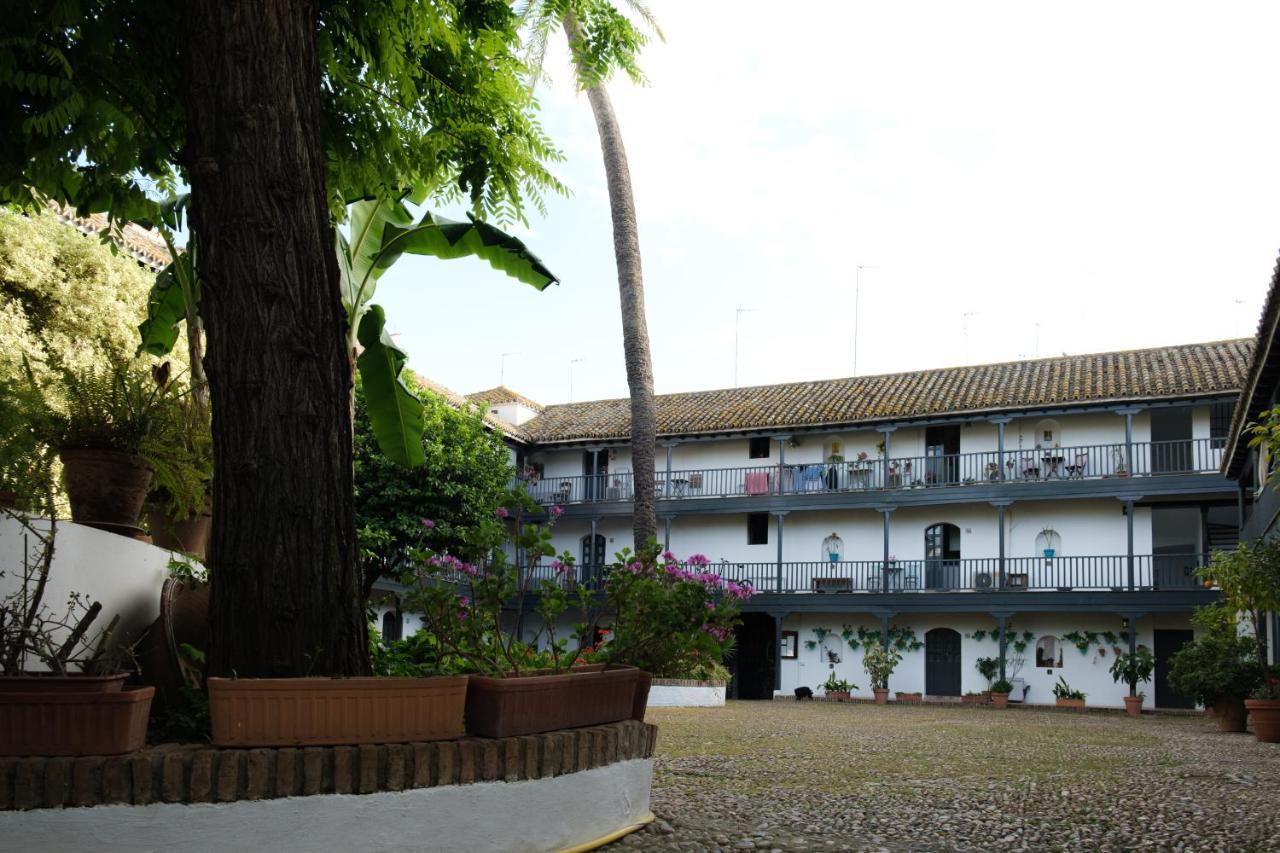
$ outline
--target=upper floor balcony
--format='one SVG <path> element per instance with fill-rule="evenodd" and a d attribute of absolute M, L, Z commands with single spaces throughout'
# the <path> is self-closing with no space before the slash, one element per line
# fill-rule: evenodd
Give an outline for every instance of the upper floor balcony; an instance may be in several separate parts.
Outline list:
<path fill-rule="evenodd" d="M 682 468 L 654 472 L 658 498 L 668 500 L 849 493 L 922 489 L 954 489 L 969 486 L 1017 486 L 1023 484 L 1219 473 L 1223 441 L 1211 438 L 1181 440 L 1042 447 L 947 454 L 870 458 L 864 453 L 851 460 L 833 457 L 824 462 L 785 463 L 729 468 Z M 635 474 L 626 470 L 595 474 L 544 477 L 525 482 L 525 487 L 539 503 L 563 505 L 628 502 L 633 499 Z"/>

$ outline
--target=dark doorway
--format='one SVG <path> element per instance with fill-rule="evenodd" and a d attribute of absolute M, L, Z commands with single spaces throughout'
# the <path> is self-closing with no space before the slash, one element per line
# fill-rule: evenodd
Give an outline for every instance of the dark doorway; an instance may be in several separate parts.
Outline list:
<path fill-rule="evenodd" d="M 925 451 L 926 459 L 925 484 L 930 486 L 952 484 L 959 482 L 960 430 L 958 426 L 936 426 L 925 428 Z"/>
<path fill-rule="evenodd" d="M 1199 507 L 1165 507 L 1153 506 L 1151 510 L 1151 526 L 1153 562 L 1153 585 L 1157 588 L 1186 588 L 1200 585 L 1194 573 L 1201 559 L 1203 533 L 1202 515 Z"/>
<path fill-rule="evenodd" d="M 926 671 L 926 694 L 933 696 L 961 696 L 961 636 L 957 631 L 947 628 L 935 628 L 925 633 Z"/>
<path fill-rule="evenodd" d="M 772 616 L 762 613 L 744 613 L 741 625 L 736 630 L 737 641 L 730 663 L 733 677 L 729 693 L 739 699 L 772 699 L 774 690 L 774 670 L 777 652 L 775 645 L 775 621 Z"/>
<path fill-rule="evenodd" d="M 604 498 L 608 470 L 609 452 L 605 450 L 588 450 L 583 453 L 583 473 L 585 477 L 584 498 L 589 501 Z"/>
<path fill-rule="evenodd" d="M 924 547 L 926 562 L 926 589 L 952 589 L 960 587 L 961 532 L 958 526 L 948 523 L 939 523 L 926 528 Z"/>
<path fill-rule="evenodd" d="M 606 541 L 605 536 L 596 533 L 593 544 L 591 534 L 582 537 L 580 541 L 580 555 L 581 577 L 586 583 L 598 577 L 605 563 L 605 553 Z"/>
<path fill-rule="evenodd" d="M 1155 629 L 1154 634 L 1154 653 L 1155 660 L 1154 683 L 1154 705 L 1158 708 L 1195 708 L 1195 702 L 1190 698 L 1174 692 L 1168 683 L 1169 657 L 1194 638 L 1194 632 L 1189 629 Z"/>
<path fill-rule="evenodd" d="M 1151 473 L 1173 473 L 1193 470 L 1192 437 L 1192 411 L 1190 407 L 1151 409 Z"/>

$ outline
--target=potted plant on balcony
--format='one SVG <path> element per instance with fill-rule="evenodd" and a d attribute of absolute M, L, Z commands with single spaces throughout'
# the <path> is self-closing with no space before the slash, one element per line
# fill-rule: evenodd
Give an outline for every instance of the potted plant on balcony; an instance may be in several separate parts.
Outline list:
<path fill-rule="evenodd" d="M 863 660 L 863 666 L 871 681 L 875 704 L 887 704 L 889 679 L 901 659 L 901 654 L 895 649 L 886 647 L 876 640 L 866 644 Z"/>
<path fill-rule="evenodd" d="M 838 679 L 834 671 L 829 674 L 828 680 L 821 685 L 826 698 L 839 702 L 850 701 L 850 690 L 856 690 L 858 686 L 846 680 Z"/>
<path fill-rule="evenodd" d="M 1053 693 L 1055 697 L 1055 703 L 1057 707 L 1077 709 L 1085 709 L 1086 694 L 1070 687 L 1065 681 L 1064 677 L 1059 675 L 1058 681 L 1053 688 Z"/>
<path fill-rule="evenodd" d="M 1154 657 L 1144 645 L 1138 645 L 1134 653 L 1118 653 L 1109 669 L 1115 683 L 1126 683 L 1131 691 L 1124 699 L 1127 715 L 1136 717 L 1140 716 L 1145 694 L 1138 691 L 1137 684 L 1151 681 L 1155 663 Z"/>
<path fill-rule="evenodd" d="M 986 478 L 988 481 L 995 482 L 999 481 L 1000 477 L 1000 472 L 999 463 L 994 461 L 986 463 Z"/>
<path fill-rule="evenodd" d="M 1192 622 L 1199 630 L 1199 635 L 1170 656 L 1169 684 L 1177 691 L 1192 698 L 1207 709 L 1212 709 L 1220 731 L 1230 733 L 1246 732 L 1247 712 L 1244 702 L 1263 682 L 1263 671 L 1258 659 L 1258 643 L 1255 638 L 1240 635 L 1235 624 L 1234 611 L 1226 604 L 1216 604 L 1200 608 L 1192 617 Z"/>
<path fill-rule="evenodd" d="M 1008 709 L 1009 697 L 1013 690 L 1013 686 L 1007 679 L 998 679 L 991 686 L 991 698 L 993 707 L 997 709 Z"/>
<path fill-rule="evenodd" d="M 64 609 L 54 610 L 45 602 L 55 551 L 57 519 L 37 523 L 23 515 L 9 513 L 22 524 L 25 541 L 35 543 L 28 552 L 24 546 L 19 565 L 6 566 L 4 574 L 17 581 L 14 589 L 0 601 L 0 732 L 0 755 L 69 756 L 119 754 L 139 749 L 143 743 L 154 689 L 150 687 L 123 689 L 126 674 L 120 668 L 130 649 L 114 637 L 118 616 L 100 631 L 91 632 L 103 607 L 72 592 Z"/>

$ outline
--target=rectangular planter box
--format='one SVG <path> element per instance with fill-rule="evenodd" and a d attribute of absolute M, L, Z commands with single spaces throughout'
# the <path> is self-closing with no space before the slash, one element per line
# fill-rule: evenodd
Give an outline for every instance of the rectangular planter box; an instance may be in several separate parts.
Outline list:
<path fill-rule="evenodd" d="M 428 678 L 357 677 L 353 678 L 208 679 L 213 740 L 215 746 L 252 747 L 418 742 L 462 737 L 468 676 Z"/>
<path fill-rule="evenodd" d="M 50 673 L 0 677 L 0 694 L 12 693 L 53 692 L 87 693 L 120 692 L 127 677 L 124 673 L 108 676 L 98 676 L 78 674 L 59 676 Z"/>
<path fill-rule="evenodd" d="M 508 737 L 603 724 L 633 718 L 641 672 L 633 667 L 595 665 L 575 668 L 567 673 L 551 675 L 528 675 L 503 677 L 471 676 L 467 692 L 466 715 L 470 734 L 488 737 Z"/>
<path fill-rule="evenodd" d="M 1082 699 L 1075 699 L 1055 698 L 1056 707 L 1083 710 L 1086 706 L 1086 701 Z"/>
<path fill-rule="evenodd" d="M 144 744 L 154 687 L 143 687 L 123 690 L 74 692 L 58 689 L 35 692 L 0 692 L 0 755 L 76 756 L 120 754 L 139 750 Z"/>
<path fill-rule="evenodd" d="M 900 694 L 895 697 L 895 702 L 906 703 L 913 703 L 918 704 L 922 703 L 922 694 L 918 693 L 911 693 L 907 694 Z"/>

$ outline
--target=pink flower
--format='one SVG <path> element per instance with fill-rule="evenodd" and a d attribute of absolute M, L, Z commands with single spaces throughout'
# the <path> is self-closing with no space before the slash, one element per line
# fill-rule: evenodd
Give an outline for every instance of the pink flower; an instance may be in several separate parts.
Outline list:
<path fill-rule="evenodd" d="M 509 511 L 504 507 L 498 507 L 495 512 L 497 518 L 505 520 L 509 517 Z"/>
<path fill-rule="evenodd" d="M 550 512 L 553 518 L 559 518 L 563 515 L 565 511 L 563 507 L 558 505 L 552 505 Z"/>
<path fill-rule="evenodd" d="M 422 518 L 421 521 L 422 526 L 426 529 L 434 529 L 436 525 L 434 521 L 426 518 Z"/>
<path fill-rule="evenodd" d="M 691 555 L 687 560 L 687 565 L 694 566 L 704 567 L 709 565 L 711 561 L 704 555 L 699 553 Z"/>
<path fill-rule="evenodd" d="M 669 550 L 663 552 L 662 559 L 666 562 L 675 562 L 678 560 L 673 553 Z"/>
<path fill-rule="evenodd" d="M 558 560 L 552 560 L 550 566 L 553 571 L 559 574 L 564 574 L 571 570 L 571 565 L 562 562 Z"/>

